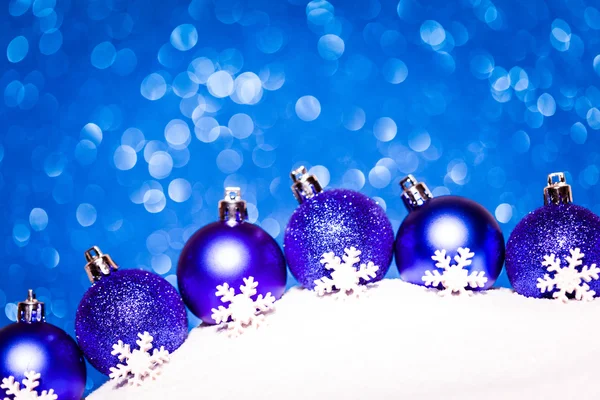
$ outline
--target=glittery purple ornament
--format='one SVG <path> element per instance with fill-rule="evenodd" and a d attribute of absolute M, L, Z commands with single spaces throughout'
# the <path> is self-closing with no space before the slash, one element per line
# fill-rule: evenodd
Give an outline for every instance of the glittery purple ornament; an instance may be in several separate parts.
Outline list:
<path fill-rule="evenodd" d="M 431 258 L 437 250 L 445 250 L 453 260 L 459 248 L 469 248 L 474 254 L 471 265 L 464 268 L 471 272 L 484 272 L 488 280 L 482 288 L 470 290 L 485 290 L 492 286 L 500 274 L 504 262 L 505 250 L 504 239 L 498 223 L 486 209 L 474 201 L 459 196 L 442 196 L 434 198 L 425 184 L 418 182 L 411 174 L 400 182 L 403 190 L 402 199 L 409 213 L 398 230 L 395 246 L 396 263 L 402 279 L 413 284 L 424 285 L 423 277 L 426 271 L 436 270 L 435 263 Z"/>
<path fill-rule="evenodd" d="M 252 276 L 258 284 L 256 296 L 270 292 L 277 300 L 282 296 L 285 290 L 287 274 L 284 256 L 278 244 L 269 234 L 259 227 L 246 221 L 247 215 L 245 202 L 241 198 L 240 188 L 225 188 L 225 199 L 219 203 L 220 220 L 204 227 L 194 233 L 186 243 L 180 256 L 177 269 L 178 285 L 185 303 L 193 313 L 206 323 L 213 324 L 212 309 L 224 305 L 216 294 L 216 286 L 227 283 L 236 290 L 244 283 L 243 279 Z"/>
<path fill-rule="evenodd" d="M 360 193 L 350 190 L 339 189 L 323 191 L 316 177 L 308 174 L 305 168 L 301 167 L 290 174 L 294 182 L 292 189 L 300 205 L 294 212 L 285 230 L 284 250 L 291 272 L 301 285 L 310 289 L 315 287 L 314 281 L 325 276 L 330 276 L 331 271 L 327 270 L 320 261 L 324 253 L 333 252 L 339 257 L 343 256 L 345 248 L 354 247 L 361 251 L 361 262 L 372 262 L 379 267 L 376 277 L 369 282 L 381 280 L 388 270 L 391 263 L 394 239 L 392 226 L 384 211 L 375 201 Z"/>
<path fill-rule="evenodd" d="M 111 354 L 113 345 L 121 340 L 135 348 L 138 333 L 148 332 L 153 338 L 153 345 L 158 348 L 162 346 L 170 352 L 176 351 L 186 339 L 188 331 L 186 310 L 182 300 L 174 287 L 168 282 L 159 276 L 143 270 L 116 270 L 117 266 L 107 254 L 103 254 L 95 247 L 86 252 L 87 264 L 86 269 L 93 284 L 84 295 L 77 310 L 75 324 L 76 334 L 79 345 L 89 362 L 102 373 L 110 374 L 110 367 L 115 367 L 119 361 L 117 356 Z"/>
<path fill-rule="evenodd" d="M 565 258 L 570 255 L 569 250 L 577 248 L 584 254 L 583 265 L 600 264 L 600 217 L 583 207 L 572 204 L 572 196 L 571 189 L 562 173 L 555 173 L 548 176 L 548 185 L 544 191 L 544 206 L 531 212 L 520 221 L 511 234 L 507 244 L 506 267 L 508 278 L 516 292 L 528 297 L 543 298 L 552 298 L 553 291 L 543 293 L 537 286 L 538 278 L 542 278 L 549 272 L 542 264 L 545 255 L 555 255 L 561 262 L 562 267 L 569 266 Z M 595 296 L 600 296 L 600 280 L 591 280 L 588 284 L 591 290 L 596 292 Z"/>
<path fill-rule="evenodd" d="M 39 386 L 35 388 L 39 393 L 53 389 L 60 400 L 80 400 L 84 393 L 86 381 L 86 368 L 83 355 L 74 340 L 63 330 L 45 321 L 44 304 L 36 300 L 34 293 L 30 289 L 28 299 L 18 305 L 17 322 L 0 329 L 0 380 L 13 376 L 15 380 L 21 382 L 25 377 L 26 372 L 34 371 L 40 374 Z M 0 389 L 0 394 L 4 394 L 4 390 Z"/>

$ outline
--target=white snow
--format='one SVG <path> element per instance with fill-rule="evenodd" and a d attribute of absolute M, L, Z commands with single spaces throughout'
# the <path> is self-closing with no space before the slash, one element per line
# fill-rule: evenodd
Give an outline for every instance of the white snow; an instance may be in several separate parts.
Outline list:
<path fill-rule="evenodd" d="M 219 324 L 225 324 L 230 337 L 236 337 L 243 333 L 251 326 L 258 328 L 265 319 L 265 313 L 273 310 L 276 299 L 269 291 L 264 297 L 261 293 L 254 301 L 252 298 L 257 293 L 256 289 L 259 283 L 251 276 L 247 278 L 243 278 L 243 283 L 240 287 L 240 294 L 235 295 L 235 290 L 226 283 L 217 286 L 216 296 L 221 298 L 222 303 L 230 303 L 228 307 L 220 306 L 216 309 L 212 309 L 212 318 Z"/>
<path fill-rule="evenodd" d="M 277 311 L 269 316 L 270 325 L 249 331 L 234 341 L 217 332 L 218 327 L 201 327 L 194 329 L 182 347 L 173 354 L 158 380 L 146 382 L 142 387 L 126 386 L 116 390 L 110 382 L 89 396 L 87 400 L 162 400 L 166 399 L 255 400 L 330 400 L 334 399 L 355 400 L 403 399 L 416 400 L 531 400 L 600 399 L 600 386 L 597 382 L 600 371 L 600 340 L 595 339 L 600 329 L 600 301 L 563 303 L 552 300 L 524 298 L 506 289 L 493 290 L 468 296 L 437 296 L 429 289 L 393 279 L 380 281 L 363 297 L 340 302 L 328 297 L 318 297 L 311 291 L 293 288 L 277 302 Z"/>
<path fill-rule="evenodd" d="M 436 270 L 431 271 L 427 270 L 422 278 L 425 286 L 437 287 L 440 284 L 445 288 L 437 293 L 441 296 L 456 293 L 459 295 L 470 294 L 473 292 L 465 290 L 468 288 L 482 288 L 488 280 L 483 271 L 469 273 L 469 271 L 464 268 L 470 265 L 475 254 L 471 252 L 469 248 L 461 248 L 457 248 L 457 254 L 454 258 L 456 264 L 451 266 L 451 257 L 446 255 L 446 250 L 436 250 L 432 258 L 436 262 L 435 267 L 444 271 L 441 274 Z"/>
<path fill-rule="evenodd" d="M 345 248 L 342 258 L 335 256 L 335 252 L 324 253 L 320 262 L 324 265 L 327 270 L 332 270 L 330 277 L 325 276 L 314 281 L 315 285 L 314 289 L 320 297 L 328 293 L 334 293 L 333 297 L 337 299 L 345 299 L 351 294 L 358 298 L 368 288 L 364 285 L 360 285 L 360 279 L 368 281 L 376 277 L 376 272 L 380 269 L 373 262 L 363 263 L 356 269 L 355 264 L 359 263 L 361 251 L 353 247 Z"/>
<path fill-rule="evenodd" d="M 586 282 L 599 278 L 600 268 L 593 264 L 590 266 L 583 266 L 580 270 L 576 269 L 583 264 L 584 255 L 579 248 L 570 249 L 570 255 L 565 258 L 569 265 L 561 269 L 561 262 L 554 254 L 544 256 L 544 260 L 542 264 L 548 272 L 554 272 L 552 278 L 549 274 L 545 274 L 543 279 L 539 278 L 536 286 L 540 289 L 541 293 L 550 292 L 556 287 L 557 291 L 553 292 L 553 298 L 566 302 L 570 301 L 566 294 L 574 293 L 574 299 L 579 300 L 592 301 L 596 293 L 589 286 Z"/>
<path fill-rule="evenodd" d="M 21 389 L 21 385 L 13 376 L 7 377 L 2 379 L 2 383 L 0 385 L 0 389 L 5 389 L 0 392 L 7 396 L 12 395 L 12 400 L 57 400 L 57 396 L 52 388 L 48 391 L 45 390 L 39 393 L 35 390 L 39 385 L 40 374 L 33 371 L 24 372 L 25 378 L 22 382 L 23 387 Z M 9 397 L 5 397 L 5 400 L 11 399 Z"/>
<path fill-rule="evenodd" d="M 118 359 L 124 364 L 119 364 L 115 367 L 111 367 L 109 377 L 119 386 L 124 383 L 140 386 L 148 379 L 155 380 L 160 375 L 163 364 L 168 363 L 170 359 L 169 352 L 163 346 L 150 352 L 153 347 L 153 337 L 147 332 L 137 334 L 139 338 L 136 342 L 138 349 L 131 351 L 129 344 L 125 344 L 120 340 L 113 347 L 112 355 L 118 355 Z"/>

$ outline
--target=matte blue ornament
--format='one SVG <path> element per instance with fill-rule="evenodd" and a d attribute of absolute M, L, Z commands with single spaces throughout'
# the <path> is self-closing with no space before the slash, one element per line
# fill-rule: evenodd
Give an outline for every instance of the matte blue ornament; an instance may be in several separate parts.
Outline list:
<path fill-rule="evenodd" d="M 561 261 L 561 267 L 569 266 L 565 258 L 570 255 L 570 249 L 579 248 L 584 255 L 583 264 L 589 266 L 593 264 L 600 265 L 600 217 L 584 207 L 572 204 L 573 200 L 571 188 L 567 183 L 563 173 L 553 173 L 548 176 L 548 185 L 544 190 L 544 206 L 531 212 L 518 223 L 510 236 L 507 244 L 506 267 L 508 278 L 517 293 L 528 297 L 543 298 L 552 298 L 553 291 L 544 293 L 537 287 L 538 279 L 549 273 L 542 264 L 545 254 L 549 256 L 553 254 Z M 600 295 L 600 280 L 592 280 L 586 284 L 595 292 L 596 297 Z"/>
<path fill-rule="evenodd" d="M 355 191 L 340 189 L 323 191 L 316 177 L 307 173 L 306 168 L 301 167 L 291 173 L 293 182 L 292 190 L 300 205 L 294 212 L 285 230 L 284 249 L 290 271 L 302 286 L 311 289 L 315 287 L 315 281 L 325 276 L 329 277 L 331 272 L 320 262 L 324 253 L 334 252 L 336 256 L 343 257 L 345 248 L 354 247 L 361 251 L 361 263 L 372 262 L 379 267 L 375 278 L 368 282 L 380 281 L 389 269 L 393 254 L 393 230 L 391 224 L 384 211 L 375 201 L 364 195 Z"/>
<path fill-rule="evenodd" d="M 423 277 L 426 271 L 436 270 L 435 263 L 431 258 L 437 250 L 445 250 L 453 260 L 459 248 L 469 248 L 474 255 L 471 265 L 464 268 L 472 273 L 482 271 L 488 279 L 482 288 L 470 290 L 484 290 L 490 288 L 500 275 L 504 261 L 505 251 L 504 239 L 498 224 L 492 215 L 481 205 L 471 200 L 457 196 L 442 196 L 434 198 L 425 184 L 416 181 L 413 175 L 409 175 L 400 182 L 402 189 L 402 199 L 409 213 L 398 230 L 395 246 L 395 254 L 397 266 L 402 279 L 413 284 L 424 285 Z"/>
<path fill-rule="evenodd" d="M 246 204 L 241 198 L 241 190 L 237 188 L 225 188 L 225 199 L 219 202 L 219 210 L 220 220 L 204 227 L 194 233 L 186 243 L 179 258 L 177 273 L 178 285 L 185 303 L 194 314 L 209 324 L 215 324 L 211 310 L 224 305 L 216 294 L 216 287 L 225 283 L 236 289 L 244 283 L 243 279 L 252 276 L 258 284 L 256 296 L 265 295 L 269 292 L 278 300 L 285 291 L 287 274 L 284 256 L 279 246 L 273 238 L 260 227 L 247 222 Z"/>
<path fill-rule="evenodd" d="M 44 303 L 38 301 L 30 289 L 27 300 L 18 304 L 17 322 L 9 325 L 0 330 L 0 380 L 13 376 L 16 381 L 22 382 L 26 372 L 34 371 L 40 374 L 39 385 L 36 389 L 39 393 L 53 389 L 60 400 L 79 400 L 83 397 L 86 381 L 86 368 L 83 356 L 75 341 L 63 330 L 45 321 Z M 4 390 L 0 388 L 0 398 L 4 398 Z"/>
<path fill-rule="evenodd" d="M 188 331 L 187 316 L 184 304 L 176 289 L 168 282 L 159 276 L 143 270 L 117 270 L 117 266 L 108 254 L 103 254 L 96 246 L 85 253 L 87 261 L 86 270 L 93 284 L 83 296 L 76 313 L 75 327 L 78 343 L 89 362 L 102 373 L 109 375 L 111 367 L 115 367 L 119 362 L 118 357 L 111 354 L 114 345 L 120 340 L 136 349 L 138 333 L 148 332 L 153 338 L 153 346 L 158 349 L 162 346 L 171 353 L 179 348 L 187 338 Z"/>

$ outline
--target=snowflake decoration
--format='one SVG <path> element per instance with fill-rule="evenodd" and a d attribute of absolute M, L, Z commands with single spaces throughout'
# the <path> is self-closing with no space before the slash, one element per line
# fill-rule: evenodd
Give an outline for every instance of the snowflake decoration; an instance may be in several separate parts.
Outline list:
<path fill-rule="evenodd" d="M 118 355 L 119 361 L 125 361 L 125 364 L 117 364 L 117 368 L 111 366 L 110 370 L 109 379 L 116 380 L 119 385 L 127 381 L 131 385 L 141 386 L 143 382 L 146 378 L 155 379 L 160 375 L 162 365 L 166 363 L 170 360 L 169 352 L 162 346 L 158 349 L 155 348 L 152 353 L 148 352 L 153 348 L 153 338 L 147 331 L 142 334 L 138 333 L 139 340 L 135 341 L 139 348 L 131 351 L 129 344 L 125 344 L 120 340 L 113 347 L 112 355 Z"/>
<path fill-rule="evenodd" d="M 41 384 L 38 381 L 42 375 L 33 371 L 29 371 L 24 373 L 25 377 L 22 382 L 24 388 L 20 388 L 21 384 L 12 376 L 3 379 L 0 385 L 0 389 L 4 389 L 6 395 L 13 395 L 13 400 L 57 400 L 58 396 L 55 394 L 53 389 L 46 391 L 42 391 L 40 395 L 35 389 Z M 11 400 L 8 396 L 3 400 Z"/>
<path fill-rule="evenodd" d="M 549 274 L 545 274 L 543 279 L 539 278 L 536 286 L 540 289 L 541 293 L 550 292 L 556 287 L 558 290 L 553 293 L 553 298 L 568 302 L 567 294 L 574 294 L 575 300 L 581 300 L 590 301 L 594 299 L 595 293 L 586 282 L 599 279 L 600 268 L 593 264 L 590 266 L 583 266 L 580 272 L 578 269 L 583 263 L 584 254 L 580 252 L 580 248 L 570 249 L 570 255 L 565 258 L 568 263 L 567 267 L 561 268 L 561 262 L 554 254 L 544 256 L 544 260 L 542 264 L 548 272 L 554 272 L 553 278 Z"/>
<path fill-rule="evenodd" d="M 360 279 L 367 281 L 374 279 L 379 268 L 372 262 L 360 264 L 357 270 L 355 264 L 359 263 L 361 251 L 353 247 L 345 249 L 342 258 L 335 256 L 334 252 L 325 253 L 320 261 L 328 270 L 332 270 L 331 277 L 323 277 L 314 281 L 315 285 L 314 289 L 320 297 L 327 293 L 332 293 L 336 288 L 335 299 L 346 298 L 351 293 L 358 297 L 367 289 L 365 285 L 360 285 Z"/>
<path fill-rule="evenodd" d="M 451 257 L 446 255 L 446 250 L 437 250 L 432 258 L 436 263 L 436 268 L 444 270 L 441 274 L 436 270 L 431 271 L 427 270 L 422 278 L 425 286 L 436 287 L 441 284 L 445 289 L 438 292 L 439 295 L 444 296 L 448 294 L 458 293 L 460 295 L 467 293 L 472 294 L 467 288 L 482 288 L 488 280 L 483 271 L 469 273 L 464 267 L 471 265 L 474 255 L 469 248 L 458 248 L 457 253 L 454 258 L 456 264 L 451 266 Z"/>
<path fill-rule="evenodd" d="M 253 325 L 256 329 L 264 321 L 265 313 L 274 309 L 275 298 L 269 291 L 263 298 L 262 294 L 257 296 L 256 300 L 252 300 L 252 296 L 256 295 L 258 283 L 251 276 L 243 279 L 244 284 L 239 286 L 241 293 L 236 295 L 235 290 L 226 283 L 217 286 L 216 296 L 221 298 L 221 302 L 226 303 L 230 303 L 228 307 L 220 306 L 216 309 L 212 308 L 212 318 L 219 324 L 225 323 L 230 336 L 234 337 L 243 333 L 247 327 Z"/>

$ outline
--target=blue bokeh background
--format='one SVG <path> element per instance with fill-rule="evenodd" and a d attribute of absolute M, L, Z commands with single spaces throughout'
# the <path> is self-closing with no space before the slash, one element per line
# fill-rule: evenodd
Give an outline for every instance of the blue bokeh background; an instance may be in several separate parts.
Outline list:
<path fill-rule="evenodd" d="M 406 214 L 399 198 L 398 180 L 410 172 L 425 181 L 436 195 L 451 193 L 478 200 L 496 216 L 506 236 L 528 211 L 540 206 L 547 173 L 564 170 L 574 188 L 575 202 L 600 213 L 599 175 L 600 111 L 600 4 L 593 1 L 490 0 L 428 1 L 406 0 L 317 1 L 229 0 L 156 1 L 124 0 L 7 0 L 0 9 L 0 118 L 2 135 L 0 141 L 0 258 L 0 327 L 15 320 L 16 304 L 31 287 L 48 306 L 48 320 L 72 334 L 77 303 L 89 285 L 83 267 L 83 252 L 96 243 L 124 268 L 139 267 L 154 271 L 175 284 L 176 259 L 186 239 L 198 228 L 216 219 L 223 186 L 241 186 L 249 207 L 250 220 L 262 226 L 280 242 L 288 219 L 296 206 L 287 174 L 303 163 L 328 187 L 354 188 L 378 199 L 396 229 Z M 90 369 L 88 391 L 103 383 L 103 377 Z M 504 274 L 498 284 L 509 285 Z M 199 322 L 190 315 L 191 327 Z"/>

